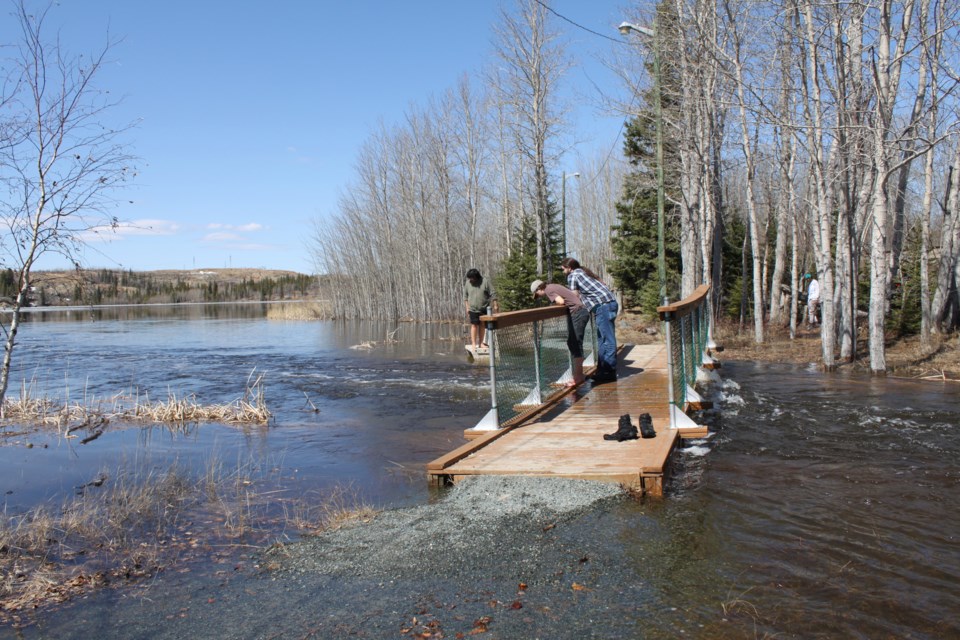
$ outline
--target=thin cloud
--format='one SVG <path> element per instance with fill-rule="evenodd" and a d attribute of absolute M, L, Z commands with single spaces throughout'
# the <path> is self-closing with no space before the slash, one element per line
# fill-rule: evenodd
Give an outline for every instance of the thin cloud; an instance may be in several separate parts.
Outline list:
<path fill-rule="evenodd" d="M 236 225 L 224 223 L 208 223 L 206 226 L 207 229 L 216 230 L 229 230 L 241 232 L 253 232 L 262 230 L 265 228 L 263 224 L 253 222 L 240 225 Z"/>
<path fill-rule="evenodd" d="M 293 157 L 294 161 L 300 164 L 312 164 L 314 159 L 311 155 L 307 155 L 300 151 L 301 150 L 294 146 L 288 146 L 285 151 Z"/>
<path fill-rule="evenodd" d="M 244 239 L 240 235 L 228 232 L 214 232 L 206 235 L 200 240 L 204 242 L 225 242 L 238 241 Z"/>

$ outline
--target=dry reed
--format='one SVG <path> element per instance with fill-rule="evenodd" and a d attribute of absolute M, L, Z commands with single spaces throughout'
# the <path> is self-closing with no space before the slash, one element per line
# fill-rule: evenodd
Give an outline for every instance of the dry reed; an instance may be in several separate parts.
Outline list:
<path fill-rule="evenodd" d="M 318 535 L 323 532 L 338 529 L 351 523 L 368 522 L 377 515 L 378 510 L 367 504 L 361 499 L 358 492 L 351 485 L 338 485 L 314 502 L 296 501 L 290 509 L 285 508 L 286 519 L 303 535 Z"/>
<path fill-rule="evenodd" d="M 333 319 L 332 307 L 328 301 L 295 301 L 269 305 L 266 314 L 267 320 L 312 321 Z"/>
<path fill-rule="evenodd" d="M 2 414 L 5 420 L 55 428 L 64 435 L 69 436 L 78 430 L 101 431 L 109 422 L 158 423 L 181 425 L 203 422 L 216 422 L 228 424 L 266 424 L 272 415 L 266 405 L 262 375 L 255 377 L 251 371 L 243 397 L 225 404 L 200 404 L 193 394 L 178 397 L 172 390 L 165 401 L 150 401 L 149 396 L 140 397 L 139 393 L 121 394 L 105 399 L 94 399 L 83 402 L 57 401 L 47 398 L 34 397 L 31 388 L 24 384 L 19 397 L 5 399 Z"/>

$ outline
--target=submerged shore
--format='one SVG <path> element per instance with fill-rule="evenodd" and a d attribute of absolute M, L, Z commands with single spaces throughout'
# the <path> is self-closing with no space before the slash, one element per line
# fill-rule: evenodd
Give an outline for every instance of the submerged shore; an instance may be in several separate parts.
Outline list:
<path fill-rule="evenodd" d="M 633 637 L 634 616 L 627 613 L 634 605 L 622 596 L 643 586 L 632 563 L 624 562 L 618 541 L 601 527 L 615 504 L 633 511 L 643 509 L 616 484 L 564 479 L 490 476 L 465 479 L 431 504 L 382 512 L 372 519 L 252 555 L 249 566 L 195 581 L 186 590 L 175 575 L 164 575 L 139 594 L 128 593 L 126 606 L 83 605 L 21 630 L 21 637 L 82 636 L 95 631 L 100 638 L 271 638 L 276 637 L 459 638 L 482 634 L 488 638 Z M 603 621 L 582 613 L 595 610 L 600 617 L 611 606 L 623 610 Z"/>

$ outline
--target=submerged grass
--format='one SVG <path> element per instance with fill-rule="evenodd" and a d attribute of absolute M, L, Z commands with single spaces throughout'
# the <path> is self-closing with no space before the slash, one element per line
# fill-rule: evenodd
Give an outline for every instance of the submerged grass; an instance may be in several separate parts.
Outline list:
<path fill-rule="evenodd" d="M 162 423 L 170 425 L 183 425 L 204 422 L 217 422 L 229 424 L 266 424 L 272 415 L 265 403 L 263 376 L 250 373 L 243 396 L 231 402 L 222 404 L 200 404 L 193 394 L 178 397 L 172 390 L 165 401 L 151 401 L 148 394 L 141 397 L 139 392 L 118 394 L 106 399 L 97 398 L 71 401 L 67 392 L 65 400 L 56 400 L 34 394 L 31 384 L 22 383 L 19 397 L 5 398 L 2 409 L 2 418 L 8 421 L 55 428 L 65 436 L 82 429 L 93 432 L 100 431 L 110 422 L 142 423 Z"/>
<path fill-rule="evenodd" d="M 163 472 L 119 470 L 111 476 L 104 472 L 62 503 L 41 505 L 19 515 L 0 514 L 0 622 L 26 623 L 25 614 L 42 606 L 61 602 L 94 588 L 127 583 L 174 566 L 202 560 L 213 561 L 215 547 L 221 555 L 252 547 L 265 549 L 279 536 L 289 539 L 290 531 L 306 536 L 356 520 L 368 520 L 376 514 L 372 508 L 359 502 L 353 489 L 338 487 L 310 503 L 305 497 L 285 498 L 268 476 L 278 469 L 270 464 L 271 470 L 250 462 L 229 466 L 213 458 L 197 476 L 176 465 Z"/>
<path fill-rule="evenodd" d="M 41 505 L 23 514 L 0 517 L 0 619 L 16 619 L 17 612 L 34 608 L 42 603 L 59 602 L 90 587 L 150 574 L 162 566 L 163 546 L 184 510 L 195 502 L 191 483 L 179 469 L 173 468 L 162 474 L 149 473 L 139 477 L 121 471 L 111 480 L 104 473 L 95 481 L 78 488 L 79 494 L 57 506 Z"/>

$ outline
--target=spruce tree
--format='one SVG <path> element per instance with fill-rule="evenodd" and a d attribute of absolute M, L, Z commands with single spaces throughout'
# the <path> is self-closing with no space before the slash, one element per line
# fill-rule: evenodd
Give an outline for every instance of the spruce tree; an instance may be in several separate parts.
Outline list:
<path fill-rule="evenodd" d="M 508 311 L 535 307 L 530 288 L 531 283 L 537 279 L 565 284 L 565 279 L 560 268 L 562 243 L 562 236 L 558 219 L 557 206 L 551 201 L 549 208 L 548 229 L 550 236 L 550 249 L 549 258 L 544 262 L 554 267 L 551 277 L 537 272 L 537 246 L 538 238 L 534 221 L 528 218 L 522 221 L 515 235 L 515 241 L 509 256 L 501 264 L 494 282 L 496 294 L 502 311 Z"/>
<path fill-rule="evenodd" d="M 675 131 L 665 123 L 680 122 L 678 97 L 682 94 L 678 75 L 679 71 L 669 58 L 661 59 L 659 78 L 654 77 L 652 54 L 647 63 L 647 70 L 652 83 L 644 94 L 645 107 L 627 122 L 624 140 L 624 154 L 634 169 L 625 176 L 621 201 L 617 204 L 618 224 L 612 227 L 614 234 L 612 242 L 613 258 L 607 266 L 614 278 L 616 286 L 624 293 L 626 307 L 638 307 L 645 313 L 654 314 L 657 306 L 663 302 L 659 299 L 657 181 L 657 97 L 655 81 L 659 80 L 661 116 L 663 127 L 664 233 L 666 292 L 674 300 L 679 291 L 680 274 L 679 225 L 674 203 L 680 200 L 680 161 Z M 657 6 L 657 27 L 662 36 L 677 31 L 677 21 L 675 13 L 669 4 L 660 1 Z"/>
<path fill-rule="evenodd" d="M 639 307 L 644 313 L 653 314 L 662 301 L 658 300 L 659 285 L 658 264 L 658 223 L 655 151 L 656 139 L 655 120 L 650 112 L 633 117 L 627 124 L 623 151 L 635 169 L 625 177 L 622 199 L 616 205 L 619 223 L 613 227 L 612 249 L 614 257 L 607 266 L 617 286 L 625 296 L 625 307 Z M 665 207 L 664 226 L 667 291 L 677 291 L 679 287 L 679 234 L 669 197 Z M 666 170 L 671 164 L 669 153 L 671 147 L 665 139 L 664 158 L 666 191 L 677 192 L 677 172 Z"/>

